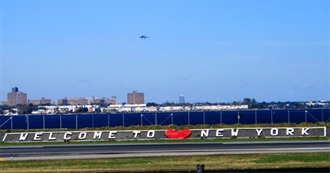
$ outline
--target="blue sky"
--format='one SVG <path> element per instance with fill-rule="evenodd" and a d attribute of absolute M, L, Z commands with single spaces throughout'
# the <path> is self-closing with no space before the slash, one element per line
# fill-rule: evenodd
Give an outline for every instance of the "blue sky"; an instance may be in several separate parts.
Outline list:
<path fill-rule="evenodd" d="M 246 1 L 212 0 L 181 1 L 149 0 L 140 1 L 72 0 L 1 0 L 1 99 L 6 101 L 6 93 L 16 86 L 22 91 L 28 94 L 28 99 L 39 99 L 43 97 L 55 100 L 66 97 L 106 97 L 117 96 L 119 103 L 126 102 L 127 94 L 134 90 L 145 93 L 145 102 L 162 103 L 166 101 L 178 101 L 180 94 L 184 95 L 187 102 L 225 102 L 240 101 L 244 98 L 254 98 L 258 101 L 293 101 L 330 100 L 329 29 L 330 2 L 326 0 L 278 0 L 266 1 L 260 0 Z M 149 39 L 139 39 L 141 34 L 147 34 Z"/>

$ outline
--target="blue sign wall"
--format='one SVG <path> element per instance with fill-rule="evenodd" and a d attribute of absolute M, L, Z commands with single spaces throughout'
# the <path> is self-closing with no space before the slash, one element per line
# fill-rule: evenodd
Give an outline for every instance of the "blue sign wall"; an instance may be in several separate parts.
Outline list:
<path fill-rule="evenodd" d="M 171 112 L 141 113 L 128 113 L 106 114 L 74 114 L 52 115 L 30 115 L 8 116 L 0 116 L 0 129 L 59 129 L 63 128 L 70 129 L 91 128 L 106 127 L 144 125 L 168 125 L 172 124 L 179 125 L 191 125 L 206 124 L 210 125 L 215 124 L 258 124 L 293 123 L 301 123 L 306 122 L 310 123 L 325 122 L 330 122 L 330 109 L 297 109 L 293 110 L 246 110 L 224 111 L 215 111 Z"/>

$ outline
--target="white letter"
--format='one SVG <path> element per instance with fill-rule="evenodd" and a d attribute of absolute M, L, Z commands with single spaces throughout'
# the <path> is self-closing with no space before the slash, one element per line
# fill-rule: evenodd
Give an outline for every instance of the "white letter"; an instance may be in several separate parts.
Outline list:
<path fill-rule="evenodd" d="M 70 132 L 66 132 L 64 135 L 63 139 L 66 140 L 70 140 L 71 138 L 72 133 Z"/>
<path fill-rule="evenodd" d="M 294 129 L 292 128 L 288 128 L 287 127 L 286 132 L 287 137 L 289 135 L 293 136 Z"/>
<path fill-rule="evenodd" d="M 138 137 L 138 133 L 139 135 L 141 131 L 133 131 L 134 136 L 133 134 L 134 138 L 136 138 Z"/>
<path fill-rule="evenodd" d="M 231 129 L 231 136 L 237 136 L 239 131 L 239 129 Z"/>
<path fill-rule="evenodd" d="M 155 134 L 155 131 L 148 131 L 147 136 L 149 138 L 153 138 Z"/>
<path fill-rule="evenodd" d="M 102 134 L 102 132 L 94 132 L 94 136 L 93 139 L 97 139 L 96 138 L 100 139 Z"/>
<path fill-rule="evenodd" d="M 209 129 L 205 130 L 202 130 L 201 133 L 201 137 L 205 137 L 203 136 L 208 137 L 209 133 Z"/>
<path fill-rule="evenodd" d="M 19 141 L 20 140 L 21 141 L 25 141 L 28 135 L 28 133 L 21 133 Z"/>
<path fill-rule="evenodd" d="M 310 135 L 306 132 L 310 129 L 308 128 L 302 128 L 302 135 L 308 135 L 306 136 Z"/>
<path fill-rule="evenodd" d="M 78 139 L 81 140 L 86 139 L 87 135 L 87 133 L 85 132 L 81 132 L 80 134 L 79 132 Z"/>
<path fill-rule="evenodd" d="M 274 136 L 278 135 L 278 129 L 276 128 L 272 128 L 270 132 L 272 136 Z"/>
<path fill-rule="evenodd" d="M 223 136 L 222 131 L 223 133 L 224 129 L 220 129 L 216 130 L 216 136 L 218 137 Z"/>
<path fill-rule="evenodd" d="M 264 130 L 262 129 L 256 129 L 257 133 L 257 136 L 260 136 L 262 131 Z"/>
<path fill-rule="evenodd" d="M 56 137 L 53 137 L 53 133 L 51 132 L 50 132 L 48 140 L 56 140 Z"/>
<path fill-rule="evenodd" d="M 2 141 L 6 141 L 5 140 L 7 136 L 7 133 L 6 133 Z"/>
<path fill-rule="evenodd" d="M 118 133 L 116 132 L 118 131 L 110 131 L 109 133 L 109 137 L 108 138 L 112 139 L 117 138 L 113 135 Z"/>
<path fill-rule="evenodd" d="M 34 139 L 35 140 L 36 140 L 40 141 L 41 139 L 41 135 L 44 133 L 38 132 L 36 134 L 35 132 Z"/>

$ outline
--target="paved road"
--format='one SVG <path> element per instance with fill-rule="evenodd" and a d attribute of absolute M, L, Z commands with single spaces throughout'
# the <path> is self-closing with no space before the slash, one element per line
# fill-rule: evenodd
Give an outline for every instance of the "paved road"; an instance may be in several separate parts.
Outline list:
<path fill-rule="evenodd" d="M 112 158 L 125 157 L 158 156 L 196 155 L 228 154 L 268 153 L 278 153 L 301 152 L 330 152 L 330 141 L 304 141 L 300 142 L 270 142 L 224 143 L 215 142 L 213 143 L 185 143 L 147 144 L 110 144 L 106 145 L 102 144 L 88 145 L 61 145 L 29 146 L 20 146 L 0 147 L 0 160 L 29 160 L 52 159 L 71 159 L 94 158 Z"/>

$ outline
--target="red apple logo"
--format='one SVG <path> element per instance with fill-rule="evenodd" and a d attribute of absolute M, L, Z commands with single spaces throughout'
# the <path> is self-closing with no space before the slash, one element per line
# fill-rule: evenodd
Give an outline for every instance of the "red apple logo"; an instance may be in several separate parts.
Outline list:
<path fill-rule="evenodd" d="M 165 135 L 167 138 L 174 139 L 184 139 L 190 136 L 192 132 L 190 132 L 192 131 L 188 129 L 180 130 L 169 129 L 165 131 Z"/>

